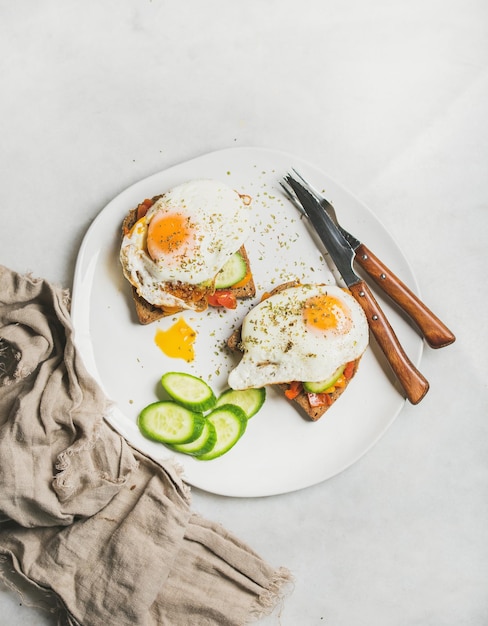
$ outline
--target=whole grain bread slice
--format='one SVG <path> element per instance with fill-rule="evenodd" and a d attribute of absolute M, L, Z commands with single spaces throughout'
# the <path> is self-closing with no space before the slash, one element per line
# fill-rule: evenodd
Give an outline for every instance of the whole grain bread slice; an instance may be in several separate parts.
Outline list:
<path fill-rule="evenodd" d="M 333 393 L 329 393 L 330 403 L 317 407 L 311 406 L 307 392 L 302 388 L 297 396 L 291 400 L 285 397 L 288 402 L 294 403 L 299 411 L 304 414 L 313 421 L 320 419 L 333 405 L 344 392 L 357 371 L 360 363 L 361 357 L 354 361 L 354 366 L 352 370 L 352 375 L 346 380 L 344 387 L 336 388 Z M 230 350 L 234 352 L 242 352 L 241 337 L 241 327 L 238 327 L 227 340 L 227 344 Z M 269 294 L 269 297 L 287 288 L 298 286 L 299 282 L 289 282 L 280 285 L 272 290 Z M 284 394 L 289 387 L 289 383 L 279 383 L 272 386 L 280 390 Z"/>
<path fill-rule="evenodd" d="M 137 317 L 141 324 L 146 325 L 165 317 L 173 315 L 184 310 L 182 307 L 166 307 L 156 306 L 150 303 L 138 294 L 136 287 L 132 286 L 132 297 Z M 244 299 L 253 297 L 256 292 L 255 284 L 252 275 L 250 261 L 244 245 L 238 250 L 246 263 L 247 272 L 250 278 L 244 285 L 228 288 L 238 299 Z M 178 285 L 179 295 L 190 297 L 191 294 L 198 313 L 204 311 L 208 306 L 207 296 L 214 290 L 210 289 L 203 289 L 199 291 L 197 299 L 192 292 L 194 288 L 190 285 Z M 130 211 L 125 217 L 122 224 L 122 237 L 134 226 L 138 218 L 138 206 Z M 161 196 L 152 197 L 152 202 L 156 202 Z"/>

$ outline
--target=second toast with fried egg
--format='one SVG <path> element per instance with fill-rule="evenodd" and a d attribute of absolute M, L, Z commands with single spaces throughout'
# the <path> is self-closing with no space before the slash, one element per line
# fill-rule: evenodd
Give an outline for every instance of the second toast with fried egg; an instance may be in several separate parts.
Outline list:
<path fill-rule="evenodd" d="M 349 292 L 337 286 L 325 285 L 304 285 L 297 283 L 289 283 L 276 288 L 245 316 L 241 329 L 237 329 L 228 341 L 229 348 L 242 352 L 240 363 L 229 373 L 228 383 L 232 389 L 244 389 L 269 385 L 275 385 L 280 388 L 288 399 L 294 402 L 314 421 L 320 418 L 341 395 L 356 372 L 361 358 L 368 344 L 369 332 L 367 320 L 361 307 Z"/>

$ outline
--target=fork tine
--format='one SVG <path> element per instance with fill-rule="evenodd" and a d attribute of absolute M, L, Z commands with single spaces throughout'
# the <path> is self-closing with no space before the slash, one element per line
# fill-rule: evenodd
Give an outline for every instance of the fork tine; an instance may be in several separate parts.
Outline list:
<path fill-rule="evenodd" d="M 295 168 L 292 168 L 293 171 L 300 180 L 303 187 L 305 187 L 312 196 L 319 202 L 336 224 L 339 226 L 338 220 L 336 214 L 335 209 L 332 203 L 328 200 L 315 188 L 307 181 L 303 177 Z"/>
<path fill-rule="evenodd" d="M 317 189 L 312 186 L 295 168 L 291 168 L 295 174 L 301 181 L 303 186 L 320 202 L 324 201 L 324 197 L 319 193 Z"/>
<path fill-rule="evenodd" d="M 296 196 L 292 190 L 289 186 L 287 182 L 281 182 L 280 180 L 280 185 L 283 189 L 288 197 L 293 203 L 300 212 L 304 215 L 306 215 L 304 210 L 302 206 L 298 200 Z"/>

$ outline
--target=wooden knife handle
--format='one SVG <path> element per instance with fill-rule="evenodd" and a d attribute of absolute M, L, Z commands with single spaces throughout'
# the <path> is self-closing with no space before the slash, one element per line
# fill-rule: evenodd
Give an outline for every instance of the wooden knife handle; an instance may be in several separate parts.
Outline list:
<path fill-rule="evenodd" d="M 407 398 L 413 404 L 419 403 L 428 391 L 429 383 L 413 364 L 406 354 L 388 320 L 365 282 L 361 281 L 349 288 L 352 294 L 362 307 L 366 315 L 371 331 L 376 339 L 378 344 L 385 355 L 405 392 Z"/>
<path fill-rule="evenodd" d="M 455 341 L 455 336 L 435 314 L 386 266 L 362 243 L 356 250 L 356 261 L 373 279 L 410 317 L 418 326 L 428 344 L 433 348 L 439 348 L 447 346 Z"/>

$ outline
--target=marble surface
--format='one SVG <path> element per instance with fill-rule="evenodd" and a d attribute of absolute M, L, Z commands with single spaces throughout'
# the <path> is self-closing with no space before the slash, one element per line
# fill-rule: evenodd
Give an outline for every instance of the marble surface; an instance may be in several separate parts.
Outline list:
<path fill-rule="evenodd" d="M 193 489 L 193 508 L 236 533 L 273 564 L 289 566 L 295 577 L 294 589 L 279 611 L 261 623 L 284 626 L 483 626 L 488 624 L 488 375 L 486 307 L 485 239 L 488 233 L 488 6 L 484 0 L 308 0 L 249 0 L 245 2 L 141 0 L 28 1 L 0 4 L 1 119 L 2 123 L 0 204 L 2 208 L 0 262 L 20 272 L 26 271 L 70 288 L 79 246 L 92 220 L 113 197 L 139 179 L 207 152 L 237 146 L 255 146 L 287 151 L 315 164 L 350 190 L 374 211 L 406 254 L 426 302 L 455 331 L 457 342 L 444 350 L 425 349 L 420 367 L 432 385 L 427 397 L 417 406 L 407 404 L 383 438 L 353 466 L 326 482 L 292 493 L 260 498 L 228 498 Z M 2 624 L 54 626 L 55 617 L 36 606 L 38 599 L 0 587 Z"/>

